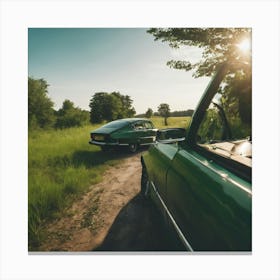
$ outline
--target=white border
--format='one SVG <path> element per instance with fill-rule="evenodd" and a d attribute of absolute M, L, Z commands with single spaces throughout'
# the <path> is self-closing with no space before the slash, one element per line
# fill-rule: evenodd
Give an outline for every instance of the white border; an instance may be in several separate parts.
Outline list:
<path fill-rule="evenodd" d="M 1 1 L 1 8 L 1 155 L 1 184 L 0 203 L 1 225 L 0 246 L 1 250 L 0 261 L 0 279 L 165 279 L 280 279 L 279 264 L 279 220 L 279 91 L 279 1 L 147 1 L 137 2 L 105 1 L 101 2 L 93 1 L 26 1 Z M 194 27 L 238 27 L 253 27 L 253 37 L 254 135 L 253 224 L 253 255 L 248 255 L 122 255 L 28 255 L 27 250 L 27 27 L 157 27 L 159 26 Z"/>

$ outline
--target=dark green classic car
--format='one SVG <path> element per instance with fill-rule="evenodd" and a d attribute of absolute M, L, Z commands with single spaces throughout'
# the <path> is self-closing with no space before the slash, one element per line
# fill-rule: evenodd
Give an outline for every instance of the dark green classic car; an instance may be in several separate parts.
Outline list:
<path fill-rule="evenodd" d="M 90 133 L 91 140 L 88 142 L 101 147 L 102 150 L 105 151 L 111 148 L 119 146 L 127 146 L 131 152 L 136 152 L 140 145 L 149 145 L 153 143 L 156 139 L 157 129 L 155 129 L 153 124 L 150 120 L 141 118 L 129 118 L 125 119 L 121 119 L 110 122 L 103 126 L 95 130 Z"/>
<path fill-rule="evenodd" d="M 193 116 L 189 128 L 184 131 L 178 129 L 174 136 L 174 129 L 169 134 L 167 129 L 158 132 L 157 141 L 141 156 L 142 168 L 141 193 L 154 201 L 161 211 L 170 230 L 177 241 L 178 248 L 190 251 L 252 251 L 252 194 L 251 179 L 252 157 L 251 123 L 252 97 L 251 67 L 247 65 L 223 64 L 209 84 Z"/>

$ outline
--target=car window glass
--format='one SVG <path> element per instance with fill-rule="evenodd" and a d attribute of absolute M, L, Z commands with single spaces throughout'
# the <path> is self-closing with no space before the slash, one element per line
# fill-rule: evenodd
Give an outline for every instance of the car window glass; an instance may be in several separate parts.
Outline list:
<path fill-rule="evenodd" d="M 144 124 L 142 123 L 144 122 L 138 122 L 134 124 L 134 128 L 137 130 L 139 130 L 143 129 Z"/>
<path fill-rule="evenodd" d="M 251 137 L 252 115 L 252 97 L 251 74 L 239 69 L 237 72 L 228 74 L 223 80 L 220 85 L 206 112 L 197 132 L 196 141 L 198 145 L 212 152 L 239 162 L 243 164 L 251 166 L 251 159 L 252 155 L 251 150 L 252 141 Z"/>
<path fill-rule="evenodd" d="M 103 126 L 105 128 L 120 128 L 128 124 L 128 122 L 123 120 L 118 120 L 110 122 Z"/>
<path fill-rule="evenodd" d="M 145 128 L 150 129 L 152 129 L 153 128 L 151 123 L 150 122 L 146 122 L 144 123 L 145 127 Z"/>

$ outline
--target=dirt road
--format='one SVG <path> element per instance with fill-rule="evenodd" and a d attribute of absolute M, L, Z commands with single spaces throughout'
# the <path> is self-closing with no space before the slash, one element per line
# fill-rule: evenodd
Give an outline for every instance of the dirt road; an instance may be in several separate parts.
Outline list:
<path fill-rule="evenodd" d="M 81 251 L 163 251 L 171 249 L 164 237 L 163 230 L 157 210 L 152 203 L 143 198 L 140 194 L 141 166 L 140 159 L 141 153 L 133 155 L 130 155 L 125 158 L 120 165 L 111 167 L 106 171 L 102 181 L 98 184 L 92 186 L 86 194 L 69 208 L 65 212 L 61 218 L 50 224 L 46 225 L 47 238 L 40 248 L 41 251 L 70 251 L 74 252 Z"/>

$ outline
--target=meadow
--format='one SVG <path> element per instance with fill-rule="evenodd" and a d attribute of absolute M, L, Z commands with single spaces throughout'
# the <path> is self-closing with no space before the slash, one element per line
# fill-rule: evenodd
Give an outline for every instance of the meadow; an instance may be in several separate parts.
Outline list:
<path fill-rule="evenodd" d="M 44 238 L 45 238 L 43 228 L 44 223 L 62 215 L 65 208 L 86 191 L 92 185 L 100 181 L 105 170 L 110 166 L 117 164 L 122 159 L 118 153 L 102 153 L 99 147 L 88 144 L 90 131 L 101 125 L 89 125 L 83 127 L 58 130 L 42 130 L 30 131 L 28 137 L 28 242 L 29 250 L 36 250 Z M 168 120 L 168 127 L 187 127 L 190 117 L 170 117 Z M 159 117 L 153 117 L 152 120 L 157 128 L 166 128 L 163 118 Z"/>

